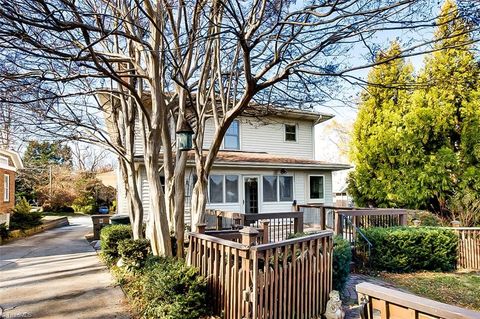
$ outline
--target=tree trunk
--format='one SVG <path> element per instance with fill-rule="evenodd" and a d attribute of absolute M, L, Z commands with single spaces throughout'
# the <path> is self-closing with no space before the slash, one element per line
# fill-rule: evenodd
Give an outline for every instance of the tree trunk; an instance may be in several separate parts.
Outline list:
<path fill-rule="evenodd" d="M 134 239 L 138 239 L 143 238 L 143 218 L 144 214 L 143 210 L 143 206 L 140 195 L 138 189 L 137 180 L 135 177 L 135 171 L 130 163 L 125 163 L 125 160 L 119 159 L 121 172 L 124 183 L 126 193 L 127 205 L 130 219 L 132 227 L 133 237 Z"/>
<path fill-rule="evenodd" d="M 192 231 L 198 231 L 197 226 L 200 223 L 205 223 L 205 212 L 207 200 L 207 177 L 203 170 L 200 173 L 197 168 L 197 174 L 198 178 L 196 182 L 192 193 L 191 214 Z"/>

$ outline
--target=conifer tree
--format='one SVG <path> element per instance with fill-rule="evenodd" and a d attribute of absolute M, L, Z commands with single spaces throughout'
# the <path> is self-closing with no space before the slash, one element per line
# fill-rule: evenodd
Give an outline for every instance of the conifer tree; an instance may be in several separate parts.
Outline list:
<path fill-rule="evenodd" d="M 350 189 L 357 205 L 393 206 L 415 208 L 426 208 L 436 212 L 445 211 L 448 198 L 459 192 L 467 191 L 480 192 L 480 121 L 479 66 L 473 53 L 468 24 L 459 17 L 457 6 L 453 0 L 447 0 L 442 7 L 435 38 L 434 52 L 425 59 L 425 65 L 416 82 L 415 92 L 403 91 L 411 97 L 405 96 L 397 102 L 396 113 L 387 113 L 388 105 L 385 99 L 379 99 L 371 94 L 363 98 L 353 137 L 353 159 L 356 165 L 356 171 L 350 177 Z M 382 83 L 390 84 L 389 77 L 372 69 L 369 79 L 383 79 Z M 387 85 L 379 96 L 387 97 L 397 91 Z M 372 100 L 377 106 L 375 110 L 371 108 Z M 389 145 L 388 149 L 381 145 Z"/>
<path fill-rule="evenodd" d="M 392 186 L 390 179 L 398 164 L 400 154 L 398 147 L 402 122 L 410 92 L 406 87 L 413 82 L 412 67 L 402 59 L 392 59 L 401 54 L 401 48 L 397 42 L 393 42 L 390 48 L 377 56 L 377 62 L 387 61 L 373 68 L 368 77 L 369 84 L 362 96 L 357 119 L 354 126 L 352 142 L 352 159 L 355 165 L 355 170 L 350 176 L 349 189 L 358 205 L 390 206 L 393 202 Z"/>

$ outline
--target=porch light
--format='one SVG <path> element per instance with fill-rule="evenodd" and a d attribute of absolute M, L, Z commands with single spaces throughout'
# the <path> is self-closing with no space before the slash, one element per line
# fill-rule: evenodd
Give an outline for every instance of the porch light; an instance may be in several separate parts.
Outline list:
<path fill-rule="evenodd" d="M 185 121 L 184 120 L 180 129 L 176 131 L 178 147 L 180 151 L 187 151 L 192 149 L 192 137 L 194 133 L 190 125 Z"/>

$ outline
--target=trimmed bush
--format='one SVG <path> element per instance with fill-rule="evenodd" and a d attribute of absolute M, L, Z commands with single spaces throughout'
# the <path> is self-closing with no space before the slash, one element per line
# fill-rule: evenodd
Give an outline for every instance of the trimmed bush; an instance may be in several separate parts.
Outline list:
<path fill-rule="evenodd" d="M 100 236 L 102 253 L 107 263 L 112 263 L 116 261 L 119 257 L 118 248 L 118 244 L 123 240 L 132 238 L 132 231 L 130 225 L 110 225 L 102 228 Z"/>
<path fill-rule="evenodd" d="M 6 225 L 6 223 L 1 223 L 0 226 L 0 239 L 2 239 L 3 240 L 8 238 L 9 236 L 9 231 Z"/>
<path fill-rule="evenodd" d="M 182 319 L 197 319 L 210 313 L 207 300 L 207 288 L 205 279 L 199 275 L 195 268 L 187 266 L 184 261 L 170 258 L 156 258 L 149 259 L 148 265 L 144 269 L 142 274 L 132 279 L 126 286 L 126 291 L 133 298 L 134 307 L 143 318 Z"/>
<path fill-rule="evenodd" d="M 350 272 L 350 264 L 352 260 L 352 253 L 350 245 L 348 241 L 343 239 L 341 236 L 335 236 L 333 239 L 334 244 L 333 259 L 333 290 L 343 291 Z M 289 239 L 303 237 L 308 235 L 315 234 L 315 232 L 307 233 L 302 232 L 300 233 L 291 234 L 286 238 Z"/>
<path fill-rule="evenodd" d="M 118 243 L 118 253 L 127 269 L 132 270 L 138 269 L 144 266 L 150 251 L 150 244 L 148 240 L 144 239 L 140 239 L 136 240 L 132 239 L 124 239 Z"/>
<path fill-rule="evenodd" d="M 31 211 L 32 207 L 25 198 L 22 198 L 15 206 L 13 210 L 12 209 L 12 214 L 10 218 L 10 230 L 24 230 L 32 228 L 38 226 L 42 224 L 41 220 L 43 217 L 43 213 L 35 211 Z"/>
<path fill-rule="evenodd" d="M 333 290 L 343 291 L 349 275 L 350 271 L 350 264 L 352 260 L 352 252 L 351 247 L 349 242 L 340 236 L 335 236 L 334 239 L 333 264 Z"/>
<path fill-rule="evenodd" d="M 439 228 L 423 227 L 397 227 L 393 228 L 374 228 L 364 229 L 363 232 L 372 244 L 371 253 L 369 257 L 369 264 L 373 269 L 395 272 L 411 272 L 419 270 L 450 271 L 455 268 L 457 257 L 457 253 L 458 237 L 452 230 Z M 360 235 L 359 239 L 360 245 L 365 245 L 364 240 Z"/>

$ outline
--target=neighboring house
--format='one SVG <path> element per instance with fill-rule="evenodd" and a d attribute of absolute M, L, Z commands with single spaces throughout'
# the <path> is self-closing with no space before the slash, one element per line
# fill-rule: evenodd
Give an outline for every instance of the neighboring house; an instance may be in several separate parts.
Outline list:
<path fill-rule="evenodd" d="M 106 186 L 110 186 L 116 189 L 117 189 L 118 184 L 117 179 L 117 175 L 116 171 L 112 170 L 111 171 L 101 172 L 103 173 L 98 173 L 95 175 L 96 179 L 100 180 L 102 184 Z"/>
<path fill-rule="evenodd" d="M 0 201 L 0 224 L 4 224 L 9 225 L 10 217 L 10 211 L 14 208 L 15 202 L 15 180 L 16 170 L 24 168 L 19 154 L 13 151 L 0 149 L 0 193 L 2 197 Z"/>
<path fill-rule="evenodd" d="M 350 165 L 324 162 L 315 160 L 314 126 L 331 119 L 333 115 L 295 109 L 275 109 L 274 113 L 269 111 L 269 115 L 259 114 L 250 110 L 233 122 L 225 135 L 222 147 L 217 156 L 208 181 L 208 201 L 207 208 L 238 212 L 255 213 L 291 211 L 294 200 L 299 204 L 319 204 L 332 205 L 332 171 L 348 169 Z M 135 146 L 138 166 L 138 176 L 141 196 L 144 204 L 145 215 L 148 215 L 149 205 L 149 191 L 142 154 L 142 144 L 139 137 Z M 193 157 L 193 152 L 189 152 L 186 176 L 186 202 L 187 212 L 186 221 L 189 221 L 189 207 L 192 190 L 196 178 Z M 124 186 L 119 184 L 117 188 L 118 192 L 118 213 L 127 214 Z M 213 122 L 207 121 L 203 148 L 208 151 L 214 132 Z"/>
<path fill-rule="evenodd" d="M 348 194 L 348 185 L 344 182 L 339 189 L 335 190 L 333 194 L 334 198 L 334 206 L 341 207 L 353 207 L 353 201 L 352 197 Z"/>

